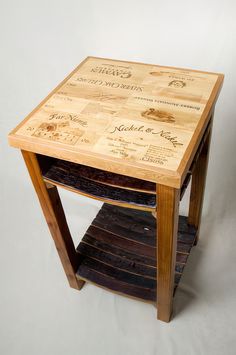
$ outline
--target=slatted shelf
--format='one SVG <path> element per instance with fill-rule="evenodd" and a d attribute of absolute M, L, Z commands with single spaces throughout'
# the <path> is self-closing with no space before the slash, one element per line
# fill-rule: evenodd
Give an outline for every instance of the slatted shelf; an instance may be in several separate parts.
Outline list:
<path fill-rule="evenodd" d="M 156 302 L 156 220 L 151 213 L 145 211 L 141 211 L 104 204 L 79 244 L 77 251 L 80 255 L 80 264 L 77 273 L 78 278 L 94 283 L 100 286 L 116 292 L 150 302 Z M 188 225 L 186 217 L 180 216 L 179 221 L 178 240 L 177 247 L 176 260 L 175 287 L 178 285 L 196 236 L 196 229 Z"/>
<path fill-rule="evenodd" d="M 45 160 L 41 154 L 38 159 L 42 169 L 42 173 L 45 181 L 58 186 L 71 190 L 71 191 L 115 205 L 151 211 L 156 208 L 156 184 L 154 183 L 122 175 L 108 172 L 101 170 L 53 158 Z M 183 184 L 181 192 L 181 199 L 188 184 L 190 177 L 190 173 Z"/>
<path fill-rule="evenodd" d="M 83 195 L 113 204 L 118 205 L 124 205 L 128 207 L 147 210 L 153 210 L 156 206 L 156 199 L 155 194 L 151 193 L 151 183 L 133 178 L 124 177 L 120 175 L 108 173 L 106 175 L 102 170 L 100 176 L 97 169 L 87 167 L 77 164 L 60 160 L 55 160 L 55 162 L 50 166 L 48 170 L 44 169 L 43 174 L 44 180 L 51 183 L 68 189 Z M 114 176 L 113 184 L 117 183 L 119 187 L 114 187 L 111 183 L 113 174 Z M 95 169 L 95 180 L 92 180 L 92 173 Z M 104 176 L 103 182 L 101 184 L 102 176 Z M 105 183 L 109 180 L 109 184 Z M 127 189 L 129 185 L 131 189 Z M 122 187 L 124 183 L 125 188 Z M 149 188 L 149 192 L 145 192 L 148 190 Z"/>

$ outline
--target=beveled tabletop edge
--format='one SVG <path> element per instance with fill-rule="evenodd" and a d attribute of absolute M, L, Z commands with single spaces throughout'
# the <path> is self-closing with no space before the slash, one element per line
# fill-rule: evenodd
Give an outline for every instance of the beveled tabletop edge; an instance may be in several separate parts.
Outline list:
<path fill-rule="evenodd" d="M 180 188 L 192 158 L 197 148 L 197 144 L 200 140 L 204 132 L 204 130 L 210 118 L 209 112 L 210 113 L 216 101 L 223 83 L 224 75 L 220 73 L 209 72 L 197 70 L 193 70 L 188 68 L 182 68 L 166 66 L 162 66 L 155 64 L 136 62 L 127 61 L 109 58 L 109 60 L 117 62 L 131 63 L 143 65 L 152 65 L 157 67 L 177 69 L 209 74 L 217 75 L 218 78 L 199 122 L 191 139 L 177 170 L 172 171 L 165 168 L 150 166 L 144 166 L 136 162 L 133 164 L 129 161 L 121 161 L 113 157 L 104 156 L 100 154 L 93 153 L 83 150 L 75 152 L 72 148 L 68 153 L 62 143 L 60 148 L 57 146 L 58 155 L 55 151 L 50 152 L 47 143 L 41 142 L 34 146 L 33 142 L 29 145 L 31 138 L 26 139 L 14 134 L 18 129 L 71 77 L 89 58 L 108 59 L 100 57 L 88 56 L 53 90 L 37 106 L 34 110 L 9 133 L 8 138 L 9 144 L 14 147 L 19 149 L 26 150 L 41 154 L 90 166 L 116 173 L 116 167 L 119 167 L 119 173 L 130 176 L 166 185 L 177 188 Z M 51 146 L 53 146 L 53 142 L 51 142 Z"/>
<path fill-rule="evenodd" d="M 98 159 L 98 154 L 80 150 L 80 152 L 73 150 L 69 151 L 61 144 L 60 149 L 57 145 L 57 151 L 49 151 L 47 144 L 42 142 L 34 145 L 23 138 L 12 135 L 8 135 L 9 144 L 13 147 L 23 150 L 30 151 L 34 153 L 40 154 L 80 164 L 111 172 L 122 174 L 127 176 L 134 177 L 144 180 L 171 186 L 176 188 L 180 188 L 181 177 L 178 173 L 166 169 L 152 167 L 148 166 L 144 166 L 136 162 L 133 165 L 132 162 L 121 161 L 116 158 L 107 156 L 100 154 Z M 53 142 L 50 143 L 53 147 Z M 119 171 L 116 171 L 118 167 Z"/>

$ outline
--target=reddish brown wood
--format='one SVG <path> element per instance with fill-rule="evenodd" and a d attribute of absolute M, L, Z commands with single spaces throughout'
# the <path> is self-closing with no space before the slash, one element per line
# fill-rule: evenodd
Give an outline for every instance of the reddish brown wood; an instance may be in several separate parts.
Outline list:
<path fill-rule="evenodd" d="M 203 202 L 207 170 L 209 154 L 209 150 L 211 137 L 212 125 L 212 120 L 210 126 L 208 133 L 204 139 L 202 147 L 199 153 L 194 166 L 192 173 L 192 177 L 190 199 L 189 210 L 188 223 L 198 229 L 197 236 L 195 242 L 196 245 L 199 237 L 200 224 L 201 220 Z"/>
<path fill-rule="evenodd" d="M 72 288 L 79 289 L 83 286 L 84 282 L 76 278 L 76 272 L 79 261 L 78 253 L 77 255 L 74 246 L 66 220 L 62 205 L 56 187 L 51 185 L 46 185 L 43 180 L 36 156 L 35 154 L 27 151 L 22 151 L 23 156 L 40 203 L 46 220 L 57 249 L 60 258 L 63 266 L 70 285 Z"/>
<path fill-rule="evenodd" d="M 178 216 L 180 193 L 181 190 L 159 184 L 157 187 L 157 224 L 158 228 L 157 237 L 157 245 L 158 249 L 157 258 L 157 299 L 158 319 L 166 322 L 170 321 L 172 310 L 173 295 L 174 287 L 174 278 L 176 258 L 177 235 L 178 225 Z"/>
<path fill-rule="evenodd" d="M 152 301 L 156 300 L 157 278 L 156 255 L 156 234 L 157 227 L 156 222 L 151 213 L 104 204 L 83 237 L 77 249 L 81 256 L 81 261 L 77 273 L 78 277 L 97 284 L 102 287 L 108 288 L 119 293 L 139 298 L 142 300 Z M 196 231 L 194 227 L 188 225 L 186 217 L 180 216 L 177 241 L 176 261 L 174 273 L 174 286 L 178 284 L 189 254 L 194 242 Z"/>
<path fill-rule="evenodd" d="M 129 204 L 134 207 L 141 207 L 154 209 L 156 204 L 156 198 L 154 194 L 143 192 L 139 190 L 135 192 L 135 186 L 138 185 L 136 180 L 141 181 L 137 179 L 134 180 L 134 188 L 130 189 L 112 186 L 105 183 L 106 172 L 103 172 L 103 175 L 99 174 L 101 180 L 103 176 L 104 183 L 89 179 L 87 177 L 92 177 L 91 171 L 95 169 L 85 167 L 81 168 L 81 166 L 73 163 L 56 160 L 56 162 L 51 166 L 49 170 L 43 173 L 45 179 L 53 184 L 56 183 L 63 187 L 68 187 L 77 193 L 81 193 L 94 198 L 99 198 L 107 202 L 111 201 L 115 201 L 119 203 Z M 127 186 L 127 181 L 131 180 L 129 185 L 132 185 L 132 178 L 126 178 L 124 179 Z M 123 182 L 122 179 L 117 178 L 116 183 L 119 179 L 121 186 Z M 141 188 L 141 182 L 138 187 Z M 86 175 L 87 170 L 88 174 Z M 144 181 L 143 184 L 145 186 Z"/>
<path fill-rule="evenodd" d="M 98 198 L 111 203 L 116 201 L 120 203 L 124 203 L 124 206 L 128 207 L 127 204 L 135 208 L 144 206 L 146 210 L 155 209 L 156 201 L 156 184 L 151 182 L 117 174 L 108 172 L 62 160 L 37 154 L 37 158 L 45 181 L 55 184 L 61 187 L 68 188 L 73 191 L 79 193 L 92 197 Z M 191 174 L 188 173 L 182 185 L 180 199 L 182 198 L 190 180 Z"/>

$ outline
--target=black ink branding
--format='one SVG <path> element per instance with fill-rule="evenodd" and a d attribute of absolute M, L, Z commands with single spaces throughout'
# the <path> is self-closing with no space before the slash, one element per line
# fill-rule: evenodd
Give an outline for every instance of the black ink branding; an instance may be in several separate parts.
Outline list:
<path fill-rule="evenodd" d="M 134 99 L 139 100 L 146 102 L 148 102 L 162 104 L 170 106 L 178 107 L 183 108 L 181 107 L 192 110 L 196 110 L 198 111 L 202 108 L 199 106 L 194 106 L 192 105 L 174 102 L 164 100 L 160 100 L 147 97 L 145 97 L 135 96 Z"/>
<path fill-rule="evenodd" d="M 158 135 L 163 138 L 169 141 L 175 148 L 178 146 L 182 146 L 183 144 L 178 141 L 178 137 L 177 136 L 173 136 L 172 137 L 171 132 L 162 130 L 156 132 L 153 128 L 147 127 L 146 129 L 144 125 L 138 126 L 133 125 L 127 126 L 123 125 L 117 126 L 115 126 L 113 130 L 108 133 L 114 134 L 116 132 L 125 132 L 127 131 L 147 133 L 149 134 Z"/>
<path fill-rule="evenodd" d="M 125 84 L 117 82 L 108 81 L 95 79 L 89 79 L 82 77 L 77 77 L 77 81 L 89 84 L 105 87 L 116 89 L 116 88 L 123 89 L 140 92 L 143 92 L 143 88 L 144 87 L 131 84 Z"/>
<path fill-rule="evenodd" d="M 174 79 L 178 81 L 189 81 L 193 82 L 198 77 L 194 77 L 190 74 L 191 73 L 187 71 L 180 73 L 170 72 L 161 70 L 159 71 L 150 72 L 149 74 L 155 76 L 167 76 L 171 79 L 173 80 Z M 202 79 L 200 76 L 199 79 Z"/>
<path fill-rule="evenodd" d="M 98 66 L 96 67 L 91 69 L 91 72 L 96 72 L 96 73 L 109 75 L 116 76 L 122 78 L 127 78 L 131 77 L 132 74 L 131 73 L 129 70 L 126 70 L 118 68 L 111 67 L 105 66 Z"/>
<path fill-rule="evenodd" d="M 166 131 L 162 130 L 161 131 L 153 133 L 154 134 L 158 134 L 162 137 L 166 139 L 173 144 L 174 147 L 178 146 L 182 146 L 183 144 L 178 142 L 178 140 L 177 136 L 171 136 L 171 132 Z"/>
<path fill-rule="evenodd" d="M 53 113 L 49 115 L 49 120 L 69 120 L 73 122 L 75 122 L 79 124 L 84 127 L 87 126 L 87 121 L 85 121 L 78 117 L 78 115 L 72 114 L 66 114 L 66 115 L 55 113 Z"/>

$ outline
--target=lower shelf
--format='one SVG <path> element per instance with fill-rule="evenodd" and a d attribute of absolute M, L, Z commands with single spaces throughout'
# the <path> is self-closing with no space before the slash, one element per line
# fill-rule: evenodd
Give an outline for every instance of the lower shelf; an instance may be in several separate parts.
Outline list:
<path fill-rule="evenodd" d="M 77 251 L 80 255 L 81 262 L 77 272 L 77 277 L 122 294 L 152 302 L 156 302 L 156 219 L 148 212 L 136 210 L 104 204 L 89 228 L 78 247 Z M 178 240 L 177 245 L 176 262 L 175 285 L 177 286 L 179 282 L 189 254 L 194 243 L 196 232 L 195 228 L 188 225 L 186 217 L 180 216 L 179 221 Z"/>

